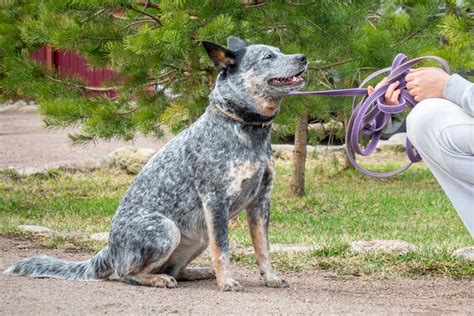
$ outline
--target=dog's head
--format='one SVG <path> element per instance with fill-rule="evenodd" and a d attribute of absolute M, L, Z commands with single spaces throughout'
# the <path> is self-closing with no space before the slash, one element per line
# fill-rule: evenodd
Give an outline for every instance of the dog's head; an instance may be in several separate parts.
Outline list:
<path fill-rule="evenodd" d="M 235 37 L 229 37 L 227 48 L 211 42 L 203 41 L 203 45 L 214 64 L 220 71 L 214 90 L 211 95 L 212 99 L 227 107 L 227 109 L 244 118 L 255 121 L 269 121 L 278 113 L 280 100 L 290 91 L 302 88 L 304 84 L 303 74 L 307 68 L 307 62 L 305 56 L 301 54 L 294 54 L 290 55 L 284 54 L 278 48 L 265 45 L 248 45 L 242 40 Z"/>

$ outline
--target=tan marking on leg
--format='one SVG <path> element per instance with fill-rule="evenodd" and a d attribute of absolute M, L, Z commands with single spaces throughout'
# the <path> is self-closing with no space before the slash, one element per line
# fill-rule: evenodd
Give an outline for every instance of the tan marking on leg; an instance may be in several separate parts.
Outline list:
<path fill-rule="evenodd" d="M 215 234 L 213 230 L 213 223 L 212 212 L 208 207 L 205 201 L 203 201 L 203 208 L 205 215 L 208 232 L 210 246 L 213 259 L 213 264 L 217 282 L 219 288 L 225 291 L 239 291 L 244 290 L 240 283 L 234 280 L 231 273 L 229 265 L 229 258 L 227 254 L 217 245 L 215 238 Z"/>
<path fill-rule="evenodd" d="M 235 281 L 232 276 L 229 265 L 229 257 L 217 244 L 216 239 L 215 241 L 216 236 L 214 232 L 214 226 L 212 212 L 207 203 L 206 199 L 203 199 L 202 202 L 204 214 L 205 216 L 209 239 L 209 245 L 211 246 L 211 250 L 213 259 L 214 269 L 216 276 L 217 284 L 221 290 L 226 291 L 242 291 L 243 289 L 239 282 Z"/>
<path fill-rule="evenodd" d="M 210 242 L 212 255 L 213 257 L 214 269 L 218 285 L 221 286 L 226 278 L 230 278 L 233 276 L 232 275 L 229 270 L 228 258 L 226 254 L 222 252 L 220 247 L 214 242 L 212 242 L 214 241 Z"/>
<path fill-rule="evenodd" d="M 274 165 L 273 156 L 271 160 L 267 165 L 266 167 L 266 171 L 268 174 L 268 182 L 272 184 L 275 176 L 275 172 Z M 270 192 L 271 194 L 271 189 Z"/>
<path fill-rule="evenodd" d="M 269 248 L 265 230 L 264 225 L 260 218 L 257 223 L 251 223 L 249 219 L 250 232 L 256 258 L 257 263 L 261 272 L 261 273 L 265 274 L 273 272 L 273 271 L 269 263 Z"/>
<path fill-rule="evenodd" d="M 212 212 L 205 201 L 203 201 L 203 209 L 205 216 L 208 233 L 209 244 L 211 248 L 211 252 L 213 259 L 213 263 L 216 277 L 218 284 L 227 276 L 228 272 L 227 273 L 228 267 L 222 255 L 226 256 L 221 251 L 220 247 L 216 244 L 214 231 L 213 226 Z"/>
<path fill-rule="evenodd" d="M 276 287 L 283 288 L 289 286 L 287 282 L 276 275 L 271 265 L 270 258 L 269 247 L 265 229 L 264 224 L 260 218 L 257 222 L 252 224 L 249 219 L 250 229 L 251 235 L 257 262 L 260 272 L 264 280 L 265 286 L 272 287 Z"/>
<path fill-rule="evenodd" d="M 173 288 L 177 287 L 177 283 L 175 279 L 171 276 L 164 274 L 156 274 L 138 273 L 140 274 L 133 275 L 129 275 L 126 277 L 140 284 L 145 286 L 156 287 L 162 287 Z"/>

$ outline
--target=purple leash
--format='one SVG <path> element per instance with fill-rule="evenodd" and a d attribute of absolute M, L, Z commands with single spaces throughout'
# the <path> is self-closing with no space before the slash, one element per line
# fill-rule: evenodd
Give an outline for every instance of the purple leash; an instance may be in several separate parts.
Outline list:
<path fill-rule="evenodd" d="M 406 144 L 406 152 L 409 158 L 410 162 L 401 168 L 389 172 L 379 173 L 368 170 L 359 165 L 356 161 L 356 154 L 364 156 L 368 156 L 374 151 L 381 136 L 383 130 L 389 121 L 391 114 L 404 112 L 406 108 L 413 108 L 417 103 L 407 91 L 405 77 L 413 66 L 419 62 L 425 60 L 434 60 L 441 64 L 448 73 L 450 72 L 449 66 L 445 60 L 439 57 L 433 56 L 425 56 L 409 60 L 404 54 L 398 53 L 394 59 L 391 66 L 377 71 L 371 74 L 360 84 L 359 88 L 334 90 L 314 91 L 293 91 L 288 94 L 293 95 L 313 95 L 336 96 L 354 96 L 352 108 L 353 112 L 346 128 L 345 148 L 349 160 L 356 169 L 367 175 L 375 177 L 388 177 L 401 173 L 410 167 L 412 163 L 420 161 L 421 157 L 414 149 L 407 137 Z M 390 84 L 398 80 L 400 83 L 398 88 L 401 89 L 398 105 L 389 105 L 385 104 L 384 96 Z M 362 88 L 372 79 L 386 72 L 389 72 L 386 82 L 377 90 L 369 97 L 367 88 Z M 369 138 L 369 142 L 364 149 L 360 147 L 359 142 L 360 135 Z M 357 103 L 357 97 L 363 97 L 361 101 Z"/>

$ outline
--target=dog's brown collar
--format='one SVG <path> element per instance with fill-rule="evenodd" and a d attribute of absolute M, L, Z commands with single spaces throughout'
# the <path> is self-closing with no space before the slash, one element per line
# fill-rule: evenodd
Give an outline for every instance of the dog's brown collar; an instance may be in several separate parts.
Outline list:
<path fill-rule="evenodd" d="M 245 125 L 249 125 L 263 127 L 267 127 L 272 125 L 272 121 L 264 122 L 250 122 L 246 121 L 237 115 L 226 111 L 214 104 L 211 104 L 211 109 L 215 112 L 224 116 L 228 118 L 239 122 Z"/>

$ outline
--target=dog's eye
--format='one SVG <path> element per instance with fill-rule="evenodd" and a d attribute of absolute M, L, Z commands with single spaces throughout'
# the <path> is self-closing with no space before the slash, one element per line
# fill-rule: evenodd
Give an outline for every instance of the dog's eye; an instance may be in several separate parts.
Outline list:
<path fill-rule="evenodd" d="M 274 57 L 272 53 L 266 53 L 268 54 L 264 55 L 263 59 L 270 59 Z"/>

